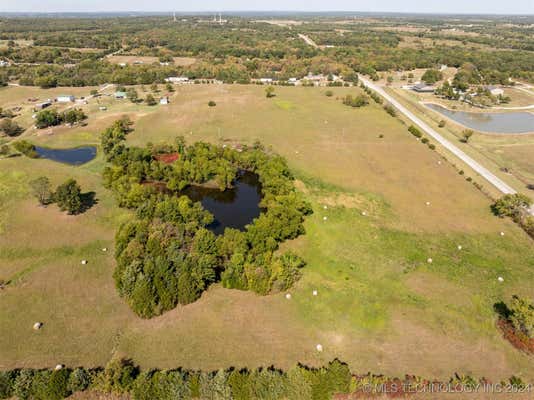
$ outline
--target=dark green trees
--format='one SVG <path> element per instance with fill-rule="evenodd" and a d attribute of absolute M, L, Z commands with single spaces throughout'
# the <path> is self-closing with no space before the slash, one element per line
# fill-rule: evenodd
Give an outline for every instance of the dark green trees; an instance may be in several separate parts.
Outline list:
<path fill-rule="evenodd" d="M 81 188 L 74 179 L 69 179 L 64 183 L 58 186 L 54 194 L 54 199 L 61 211 L 66 211 L 70 214 L 77 214 L 81 212 L 83 208 L 83 204 L 81 192 Z"/>
<path fill-rule="evenodd" d="M 187 147 L 180 137 L 174 145 L 152 146 L 146 149 L 125 146 L 124 141 L 128 128 L 117 122 L 102 134 L 102 148 L 111 165 L 103 171 L 104 185 L 113 191 L 121 207 L 136 209 L 136 218 L 123 225 L 117 233 L 116 242 L 117 269 L 114 274 L 118 290 L 138 315 L 148 318 L 173 308 L 178 304 L 194 302 L 211 283 L 220 280 L 225 287 L 254 291 L 263 294 L 287 289 L 298 279 L 305 262 L 295 254 L 274 255 L 280 243 L 304 233 L 303 223 L 305 215 L 311 213 L 310 205 L 294 189 L 291 174 L 284 159 L 278 156 L 267 154 L 259 144 L 239 151 L 199 142 Z M 222 190 L 230 188 L 240 169 L 258 174 L 263 197 L 260 205 L 266 210 L 243 231 L 228 229 L 218 238 L 207 228 L 214 218 L 198 204 L 176 193 L 190 185 L 213 182 Z M 159 162 L 159 152 L 179 155 L 170 163 Z M 157 190 L 163 185 L 164 192 Z"/>

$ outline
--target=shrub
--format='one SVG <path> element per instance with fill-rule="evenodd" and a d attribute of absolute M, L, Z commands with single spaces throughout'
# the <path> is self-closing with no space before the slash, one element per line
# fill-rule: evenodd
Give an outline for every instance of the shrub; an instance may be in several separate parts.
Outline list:
<path fill-rule="evenodd" d="M 145 99 L 146 104 L 149 106 L 153 106 L 157 104 L 156 100 L 155 99 L 152 94 L 148 94 Z"/>
<path fill-rule="evenodd" d="M 467 129 L 462 132 L 462 138 L 459 140 L 464 143 L 468 143 L 471 137 L 473 136 L 474 132 L 471 130 Z"/>
<path fill-rule="evenodd" d="M 0 399 L 5 399 L 9 398 L 13 396 L 15 380 L 18 374 L 14 371 L 0 371 Z"/>
<path fill-rule="evenodd" d="M 517 333 L 521 333 L 530 339 L 534 338 L 534 303 L 527 299 L 514 295 L 508 307 L 509 313 L 508 318 Z"/>
<path fill-rule="evenodd" d="M 211 99 L 208 103 L 209 108 L 210 107 L 214 107 L 216 106 L 216 102 L 212 100 Z"/>
<path fill-rule="evenodd" d="M 20 135 L 24 130 L 24 129 L 11 119 L 7 118 L 0 121 L 0 131 L 4 133 L 6 135 L 12 137 Z"/>
<path fill-rule="evenodd" d="M 515 217 L 525 209 L 531 206 L 532 200 L 524 194 L 517 193 L 515 194 L 509 194 L 505 195 L 499 199 L 493 204 L 492 209 L 495 214 L 501 217 L 507 216 L 510 217 Z"/>
<path fill-rule="evenodd" d="M 325 92 L 325 96 L 330 97 L 332 97 L 334 93 L 332 92 L 334 91 L 328 90 Z"/>
<path fill-rule="evenodd" d="M 136 377 L 139 375 L 139 369 L 129 360 L 119 359 L 115 359 L 110 361 L 102 372 L 98 375 L 95 383 L 97 388 L 107 393 L 114 393 L 119 394 L 128 392 L 132 387 Z"/>
<path fill-rule="evenodd" d="M 429 139 L 425 137 L 423 137 L 422 139 L 421 137 L 421 141 L 424 145 L 425 144 L 429 142 Z"/>
<path fill-rule="evenodd" d="M 30 399 L 32 392 L 32 386 L 34 375 L 34 371 L 29 369 L 22 369 L 19 373 L 15 379 L 13 386 L 13 394 L 21 400 L 26 400 Z"/>
<path fill-rule="evenodd" d="M 396 117 L 397 113 L 396 114 L 396 110 L 392 105 L 388 104 L 385 104 L 383 107 L 386 112 L 393 117 Z"/>
<path fill-rule="evenodd" d="M 275 90 L 273 86 L 269 86 L 265 88 L 265 93 L 267 98 L 271 98 L 276 96 L 274 92 L 275 92 Z"/>
<path fill-rule="evenodd" d="M 445 127 L 446 123 L 446 121 L 444 120 L 440 120 L 438 124 L 438 127 L 442 128 Z"/>
<path fill-rule="evenodd" d="M 82 391 L 86 390 L 92 383 L 92 379 L 91 375 L 88 371 L 83 368 L 77 368 L 72 371 L 69 377 L 68 384 L 68 390 L 73 393 L 75 392 Z"/>
<path fill-rule="evenodd" d="M 414 125 L 410 125 L 408 129 L 409 132 L 413 135 L 418 138 L 421 138 L 423 135 L 421 131 L 416 127 Z"/>
<path fill-rule="evenodd" d="M 34 145 L 25 140 L 20 140 L 18 141 L 13 143 L 13 148 L 14 146 L 15 150 L 21 153 L 30 158 L 37 158 L 38 156 Z"/>
<path fill-rule="evenodd" d="M 436 149 L 436 146 L 434 144 L 430 143 L 428 145 L 429 149 L 434 150 Z"/>
<path fill-rule="evenodd" d="M 346 95 L 343 99 L 343 104 L 353 107 L 360 107 L 368 105 L 369 103 L 368 97 L 362 94 L 361 94 L 354 97 L 351 95 Z"/>

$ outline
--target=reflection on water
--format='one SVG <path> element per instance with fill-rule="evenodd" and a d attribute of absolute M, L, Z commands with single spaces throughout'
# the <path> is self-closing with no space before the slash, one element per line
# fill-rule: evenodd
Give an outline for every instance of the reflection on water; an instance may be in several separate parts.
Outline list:
<path fill-rule="evenodd" d="M 208 227 L 216 234 L 222 234 L 227 227 L 242 230 L 256 218 L 260 215 L 261 211 L 259 204 L 261 200 L 261 185 L 256 174 L 246 171 L 242 171 L 234 183 L 234 187 L 225 191 L 221 191 L 215 188 L 208 188 L 201 186 L 190 186 L 177 194 L 182 195 L 187 195 L 191 200 L 200 202 L 204 208 L 214 215 L 215 221 Z"/>
<path fill-rule="evenodd" d="M 482 112 L 478 113 L 450 110 L 435 104 L 424 104 L 429 108 L 471 129 L 484 132 L 508 134 L 513 133 L 521 133 L 534 132 L 534 114 L 527 112 L 493 113 Z"/>

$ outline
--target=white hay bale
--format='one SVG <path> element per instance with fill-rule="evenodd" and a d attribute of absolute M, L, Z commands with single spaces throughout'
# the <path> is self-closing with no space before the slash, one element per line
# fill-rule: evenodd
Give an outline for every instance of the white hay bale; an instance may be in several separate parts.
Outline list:
<path fill-rule="evenodd" d="M 295 154 L 299 154 L 299 153 L 298 149 L 296 152 L 295 150 Z"/>
<path fill-rule="evenodd" d="M 426 204 L 428 206 L 430 206 L 431 203 L 427 201 Z"/>
<path fill-rule="evenodd" d="M 87 264 L 87 260 L 82 260 L 81 263 L 82 265 L 86 265 Z"/>
<path fill-rule="evenodd" d="M 324 204 L 323 209 L 327 210 L 325 209 L 328 209 L 328 207 L 329 206 L 325 205 Z"/>
<path fill-rule="evenodd" d="M 504 282 L 504 278 L 500 276 L 498 278 L 499 283 L 500 282 Z"/>
<path fill-rule="evenodd" d="M 500 234 L 500 236 L 504 236 L 505 234 L 505 233 L 501 231 Z"/>
<path fill-rule="evenodd" d="M 313 296 L 317 296 L 318 295 L 318 291 L 317 290 L 313 290 L 312 294 Z"/>
<path fill-rule="evenodd" d="M 462 246 L 460 245 L 458 245 L 457 248 L 458 250 L 462 250 Z"/>
<path fill-rule="evenodd" d="M 290 300 L 292 296 L 291 295 L 290 293 L 287 293 L 285 296 L 286 299 Z"/>
<path fill-rule="evenodd" d="M 433 259 L 432 258 L 428 258 L 427 261 L 429 264 L 433 262 Z"/>
<path fill-rule="evenodd" d="M 106 248 L 102 248 L 103 253 L 104 252 L 107 252 L 108 249 Z"/>
<path fill-rule="evenodd" d="M 321 344 L 317 344 L 316 347 L 316 349 L 318 352 L 322 352 L 323 350 L 323 346 Z"/>
<path fill-rule="evenodd" d="M 328 219 L 325 215 L 323 218 L 324 222 L 325 221 Z"/>
<path fill-rule="evenodd" d="M 362 211 L 361 215 L 364 216 L 368 215 L 367 214 L 366 211 Z"/>
<path fill-rule="evenodd" d="M 41 329 L 41 328 L 43 324 L 44 323 L 39 322 L 35 322 L 33 326 L 34 331 L 35 330 L 37 330 Z"/>
<path fill-rule="evenodd" d="M 57 371 L 62 369 L 65 367 L 61 364 L 57 364 L 54 369 Z"/>
<path fill-rule="evenodd" d="M 441 165 L 441 161 L 438 161 L 438 165 Z"/>

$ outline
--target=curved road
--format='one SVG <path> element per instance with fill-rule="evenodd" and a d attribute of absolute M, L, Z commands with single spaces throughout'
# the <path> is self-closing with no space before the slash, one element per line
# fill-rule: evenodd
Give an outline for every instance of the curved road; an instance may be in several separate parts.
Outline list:
<path fill-rule="evenodd" d="M 422 129 L 426 133 L 432 137 L 444 147 L 456 156 L 463 161 L 500 191 L 505 194 L 514 194 L 517 192 L 507 184 L 461 150 L 452 143 L 443 137 L 436 131 L 406 108 L 380 87 L 376 85 L 367 79 L 359 75 L 360 81 L 383 97 L 416 125 Z"/>

